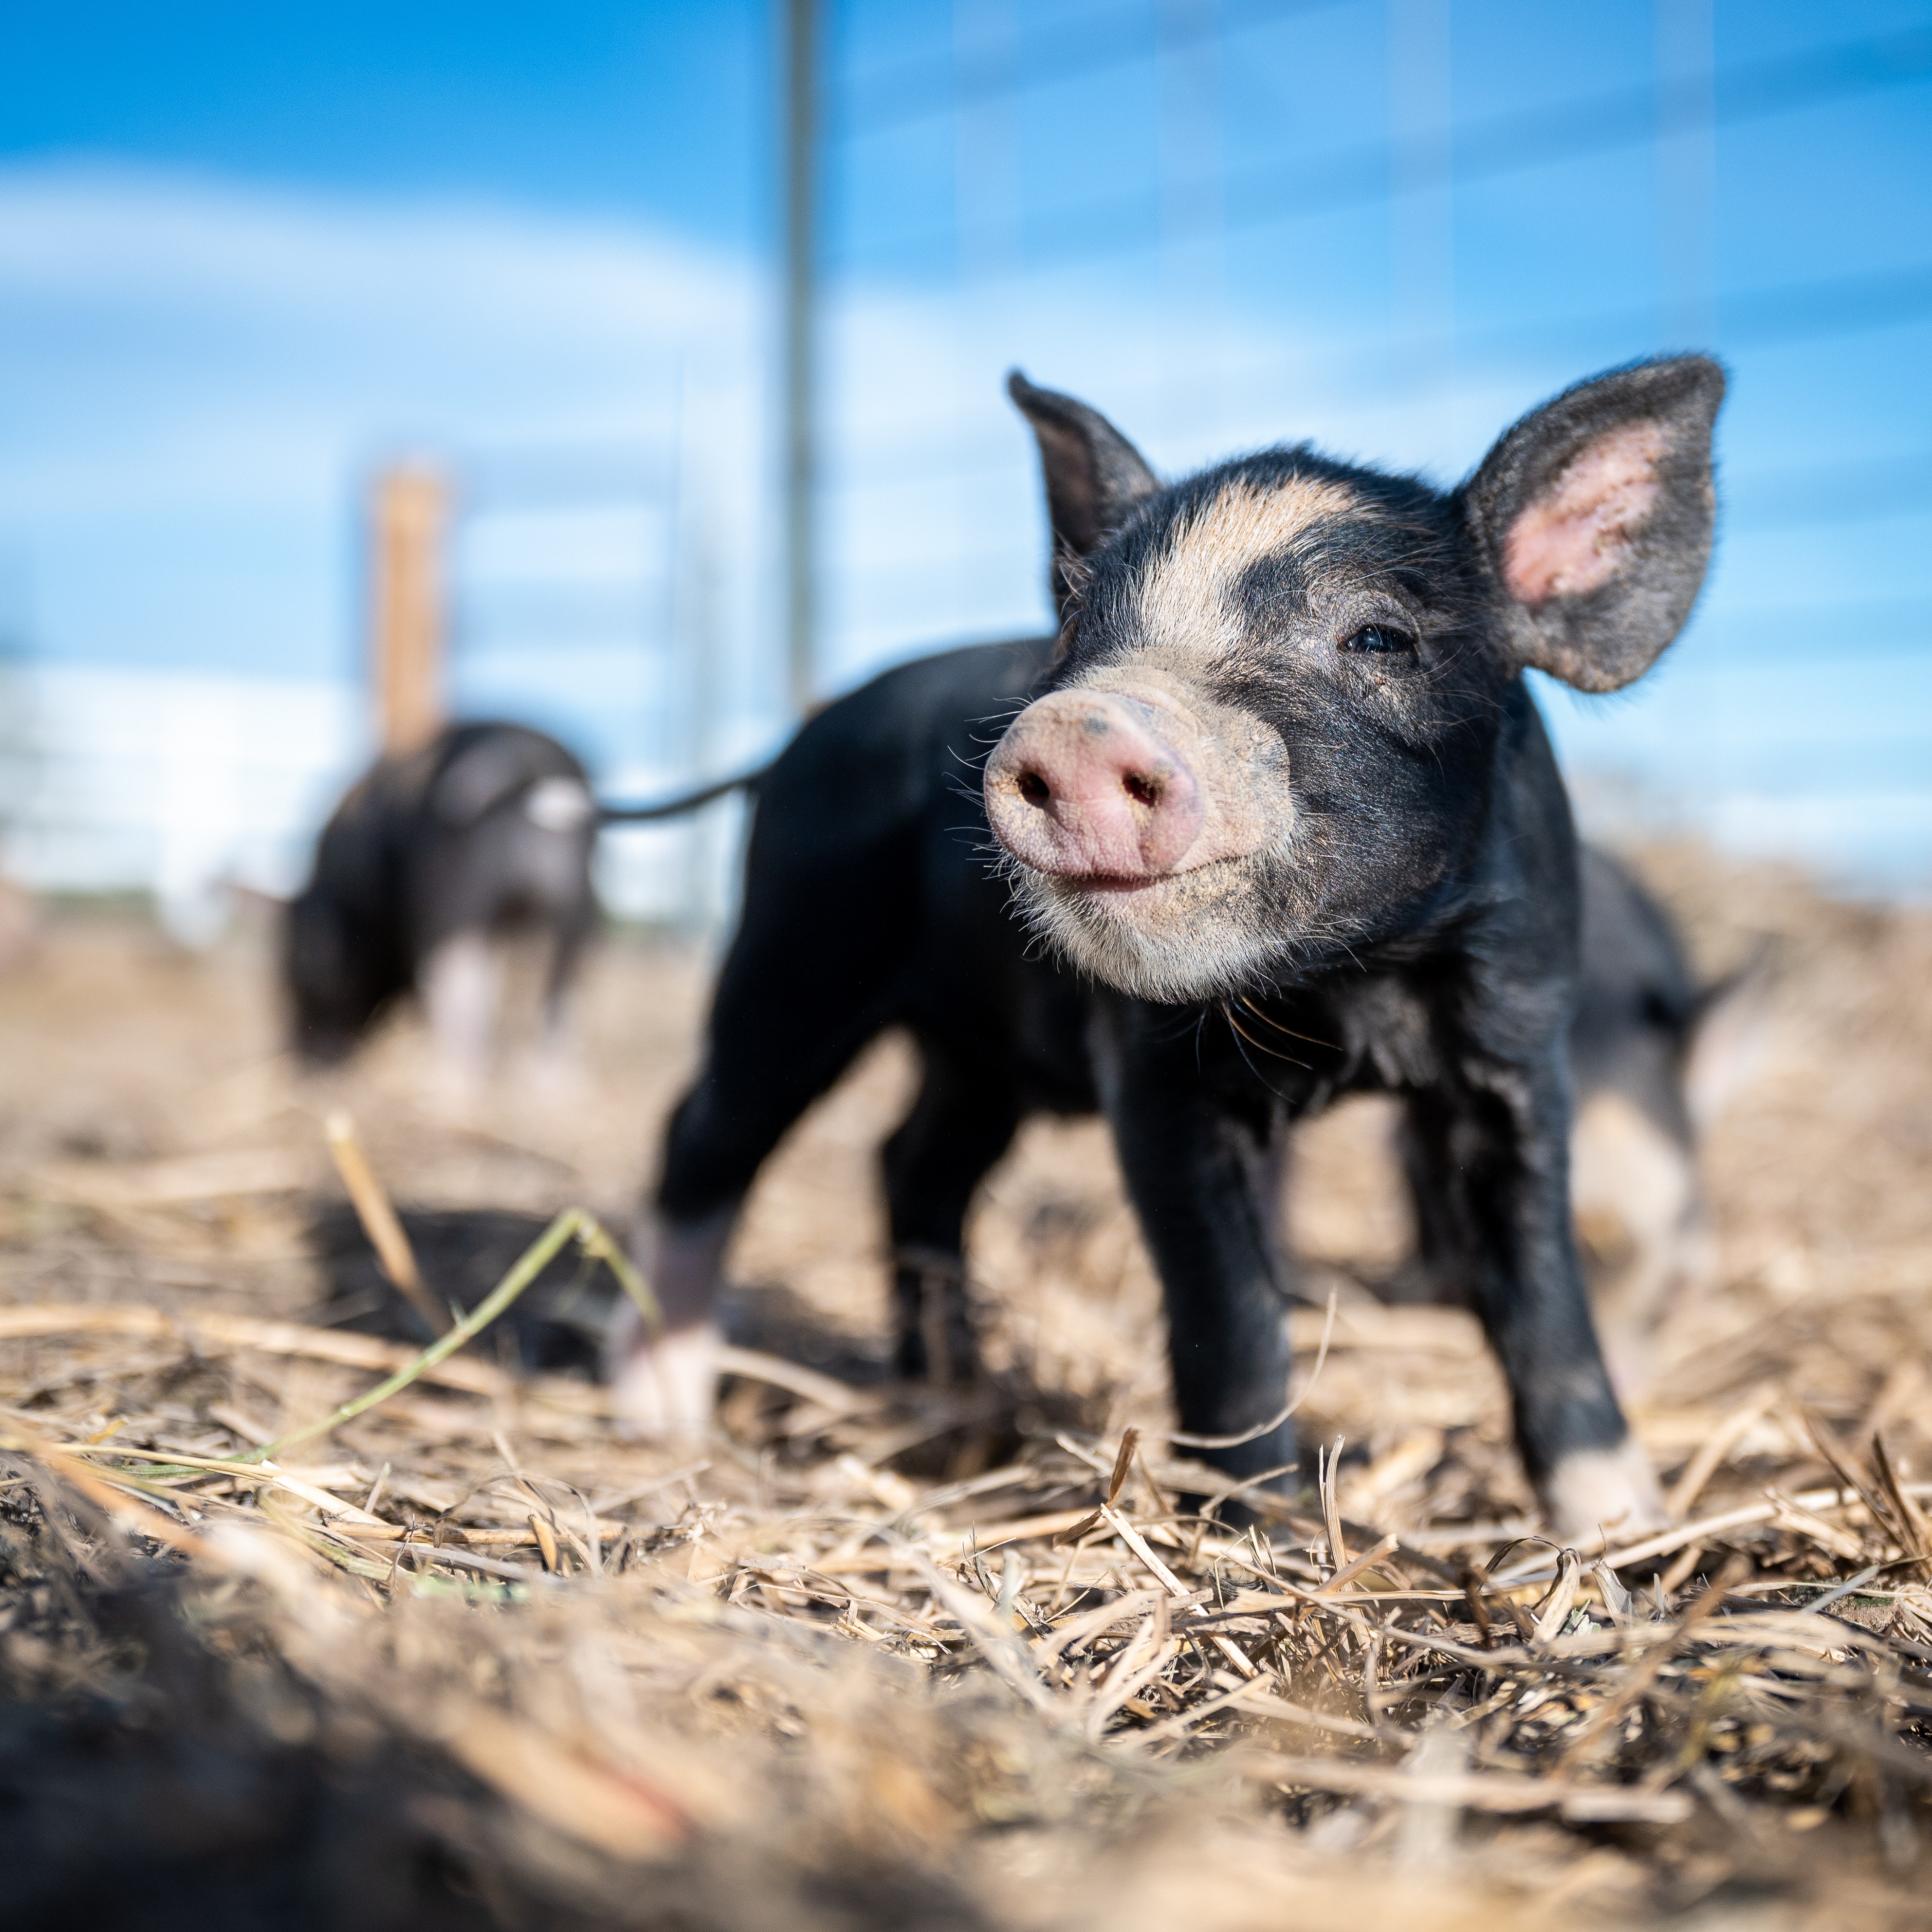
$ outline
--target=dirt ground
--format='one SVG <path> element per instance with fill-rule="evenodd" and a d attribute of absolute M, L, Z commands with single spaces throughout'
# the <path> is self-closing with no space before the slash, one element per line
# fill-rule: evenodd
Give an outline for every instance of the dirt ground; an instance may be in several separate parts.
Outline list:
<path fill-rule="evenodd" d="M 1097 1124 L 1032 1123 L 975 1210 L 970 1259 L 994 1386 L 944 1400 L 892 1388 L 884 1370 L 885 1252 L 874 1152 L 910 1096 L 910 1053 L 889 1039 L 799 1128 L 762 1180 L 730 1258 L 730 1331 L 744 1356 L 708 1444 L 620 1444 L 573 1364 L 610 1282 L 560 1262 L 521 1310 L 440 1371 L 272 1465 L 308 1491 L 248 1477 L 238 1460 L 370 1387 L 370 1369 L 414 1355 L 332 1169 L 321 1121 L 346 1108 L 440 1292 L 473 1302 L 561 1209 L 626 1229 L 696 1045 L 708 965 L 698 949 L 610 935 L 588 976 L 573 1070 L 516 1054 L 482 1095 L 443 1092 L 407 1015 L 343 1076 L 305 1081 L 280 1053 L 266 933 L 187 956 L 134 918 L 58 913 L 0 977 L 0 1426 L 12 1429 L 0 1606 L 14 1728 L 0 1730 L 0 1844 L 29 1829 L 52 1924 L 82 1885 L 27 1761 L 46 1764 L 64 1820 L 134 1814 L 128 1869 L 230 1888 L 197 1923 L 240 1923 L 293 1871 L 316 1924 L 375 1833 L 398 1872 L 361 1900 L 366 1923 L 778 1924 L 1493 1924 L 1559 1909 L 1591 1922 L 1926 1923 L 1932 1610 L 1915 1486 L 1932 1468 L 1932 915 L 1834 902 L 1789 874 L 1677 848 L 1639 855 L 1712 974 L 1762 951 L 1772 992 L 1753 1074 L 1703 1149 L 1714 1238 L 1709 1282 L 1668 1320 L 1632 1420 L 1668 1485 L 1702 1469 L 1675 1545 L 1601 1574 L 1510 1539 L 1534 1528 L 1497 1376 L 1468 1317 L 1375 1302 L 1408 1237 L 1376 1108 L 1352 1104 L 1304 1134 L 1288 1213 L 1307 1306 L 1295 1319 L 1304 1377 L 1336 1299 L 1330 1343 L 1301 1410 L 1306 1445 L 1343 1442 L 1331 1484 L 1245 1537 L 1190 1516 L 1171 1466 L 1158 1296 Z M 167 1741 L 194 1734 L 203 1759 L 291 1780 L 278 1822 L 205 1805 L 176 1831 L 128 1793 L 194 1782 Z M 1751 1591 L 1794 1622 L 1754 1649 L 1699 1650 L 1690 1625 L 1750 1607 Z M 160 1661 L 192 1630 L 223 1687 L 187 1697 Z M 1314 1610 L 1306 1595 L 1383 1534 L 1396 1553 Z M 1623 1798 L 1528 1789 L 1582 1768 Z M 106 1922 L 146 1923 L 112 1888 L 88 1894 Z M 1109 1520 L 1087 1522 L 1130 1426 Z M 1497 1595 L 1463 1593 L 1470 1564 L 1503 1570 Z M 1835 1622 L 1804 1606 L 1854 1576 Z M 1404 1603 L 1450 1647 L 1418 1650 Z M 1125 1603 L 1134 1627 L 1075 1626 Z M 1675 1643 L 1637 1656 L 1639 1624 Z"/>

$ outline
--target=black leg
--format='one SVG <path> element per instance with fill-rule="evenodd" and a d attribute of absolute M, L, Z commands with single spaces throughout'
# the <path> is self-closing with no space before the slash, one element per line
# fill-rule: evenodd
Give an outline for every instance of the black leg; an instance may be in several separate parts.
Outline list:
<path fill-rule="evenodd" d="M 1408 1096 L 1412 1170 L 1443 1265 L 1482 1321 L 1510 1388 L 1516 1438 L 1525 1467 L 1560 1533 L 1588 1535 L 1601 1522 L 1636 1520 L 1654 1511 L 1654 1487 L 1630 1438 L 1603 1362 L 1574 1247 L 1568 1201 L 1568 1103 L 1562 1070 L 1554 1052 L 1542 1066 L 1481 1068 L 1451 1084 Z"/>
<path fill-rule="evenodd" d="M 669 1122 L 644 1258 L 658 1265 L 667 1324 L 674 1329 L 708 1314 L 733 1220 L 760 1167 L 790 1127 L 895 1015 L 913 906 L 909 893 L 892 890 L 904 856 L 888 844 L 823 852 L 785 838 L 807 815 L 792 812 L 767 836 L 766 802 L 748 860 L 743 916 L 720 974 L 706 1032 L 705 1060 Z"/>
<path fill-rule="evenodd" d="M 669 1124 L 656 1207 L 671 1222 L 702 1222 L 736 1204 L 782 1136 L 890 1020 L 905 946 L 904 909 L 885 896 L 868 868 L 797 866 L 788 874 L 758 864 L 755 849 L 746 887 L 746 913 L 722 969 L 707 1027 L 704 1062 Z"/>
<path fill-rule="evenodd" d="M 963 1222 L 974 1190 L 1008 1148 L 1019 1120 L 1014 1081 L 1001 1066 L 927 1040 L 921 1044 L 925 1077 L 913 1108 L 884 1148 L 883 1160 L 895 1263 L 894 1307 L 897 1365 L 901 1374 L 946 1384 L 970 1382 L 977 1376 L 978 1359 L 963 1262 Z"/>
<path fill-rule="evenodd" d="M 890 846 L 824 854 L 755 833 L 747 868 L 744 914 L 718 979 L 700 1074 L 674 1112 L 666 1133 L 659 1182 L 637 1242 L 638 1257 L 663 1312 L 663 1330 L 654 1340 L 628 1301 L 620 1302 L 606 1340 L 606 1366 L 620 1424 L 653 1434 L 702 1428 L 714 1401 L 717 1333 L 711 1314 L 737 1210 L 760 1167 L 784 1132 L 891 1018 L 904 954 L 908 902 L 885 890 L 899 856 Z M 808 814 L 779 813 L 781 831 L 810 827 Z"/>
<path fill-rule="evenodd" d="M 664 1219 L 678 1224 L 701 1222 L 735 1207 L 784 1133 L 814 1100 L 827 1090 L 880 1028 L 877 1016 L 863 1010 L 841 1013 L 789 1010 L 800 1027 L 796 1036 L 777 1042 L 775 1052 L 758 1050 L 773 1042 L 736 1031 L 728 1003 L 721 998 L 704 1064 L 670 1117 L 655 1206 Z"/>
<path fill-rule="evenodd" d="M 1178 1034 L 1172 1012 L 1129 1006 L 1112 1010 L 1111 1038 L 1103 1040 L 1102 1085 L 1130 1195 L 1164 1286 L 1174 1402 L 1184 1431 L 1210 1436 L 1237 1435 L 1275 1416 L 1286 1405 L 1291 1361 L 1286 1264 L 1280 1236 L 1280 1111 L 1251 1078 L 1221 1078 L 1198 1063 L 1199 1046 L 1191 1028 Z M 1244 1444 L 1195 1452 L 1216 1466 L 1242 1477 L 1278 1469 L 1295 1460 L 1294 1427 L 1286 1421 Z"/>
<path fill-rule="evenodd" d="M 1413 1104 L 1405 1108 L 1396 1136 L 1396 1146 L 1410 1204 L 1416 1249 L 1412 1262 L 1398 1273 L 1386 1298 L 1400 1304 L 1448 1306 L 1474 1310 L 1477 1301 L 1462 1238 L 1445 1198 L 1440 1155 L 1424 1144 L 1424 1130 Z"/>

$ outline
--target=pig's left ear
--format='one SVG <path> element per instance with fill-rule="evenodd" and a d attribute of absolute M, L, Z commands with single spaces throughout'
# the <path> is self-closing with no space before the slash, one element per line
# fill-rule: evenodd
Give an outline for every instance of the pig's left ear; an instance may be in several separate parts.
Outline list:
<path fill-rule="evenodd" d="M 1466 514 L 1484 558 L 1502 591 L 1508 638 L 1516 658 L 1584 691 L 1618 690 L 1641 675 L 1678 633 L 1700 590 L 1711 552 L 1714 514 L 1711 430 L 1726 387 L 1724 370 L 1712 359 L 1695 356 L 1640 364 L 1580 384 L 1519 422 L 1502 436 L 1462 492 Z"/>

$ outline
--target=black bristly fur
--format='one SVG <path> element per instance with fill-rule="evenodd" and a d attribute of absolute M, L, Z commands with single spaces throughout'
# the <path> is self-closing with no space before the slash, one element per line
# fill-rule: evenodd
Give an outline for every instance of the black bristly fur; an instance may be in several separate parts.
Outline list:
<path fill-rule="evenodd" d="M 1483 1320 L 1509 1380 L 1525 1465 L 1540 1484 L 1572 1452 L 1616 1449 L 1627 1434 L 1592 1328 L 1569 1225 L 1566 1044 L 1577 990 L 1578 854 L 1562 782 L 1520 667 L 1537 661 L 1592 689 L 1628 680 L 1667 644 L 1687 612 L 1709 548 L 1708 435 L 1722 375 L 1694 358 L 1612 373 L 1523 420 L 1460 491 L 1286 449 L 1240 459 L 1164 489 L 1120 434 L 1084 406 L 1013 379 L 1012 392 L 1039 434 L 1054 532 L 1060 636 L 954 652 L 890 672 L 813 718 L 772 770 L 757 803 L 740 926 L 720 976 L 704 1067 L 671 1121 L 656 1206 L 670 1223 L 700 1222 L 738 1201 L 781 1134 L 883 1028 L 905 1025 L 919 1043 L 925 1084 L 884 1154 L 892 1238 L 901 1257 L 958 1256 L 969 1198 L 1028 1112 L 1104 1110 L 1166 1294 L 1175 1399 L 1184 1430 L 1235 1435 L 1280 1409 L 1289 1365 L 1274 1181 L 1287 1124 L 1352 1090 L 1392 1090 L 1406 1102 L 1412 1172 L 1427 1196 L 1436 1264 Z M 1040 878 L 986 864 L 985 825 L 962 823 L 959 773 L 979 770 L 988 729 L 1023 699 L 1155 654 L 1210 706 L 1261 719 L 1286 747 L 1294 822 L 1240 874 L 1236 949 L 1209 923 L 1176 940 L 1198 991 L 1164 1001 L 1122 990 L 1097 948 L 1083 955 L 1078 920 L 1044 917 Z M 1524 610 L 1500 575 L 1510 525 L 1602 433 L 1638 414 L 1670 433 L 1655 527 L 1610 531 L 1613 581 Z M 1234 490 L 1265 496 L 1292 484 L 1331 485 L 1349 501 L 1241 570 L 1211 650 L 1150 634 L 1144 589 L 1186 529 Z M 897 1287 L 902 1366 L 926 1366 L 918 1306 L 931 1270 L 903 1259 Z M 1293 1462 L 1286 1425 L 1212 1458 L 1240 1475 Z M 1009 886 L 1086 974 L 1029 943 L 1008 904 Z M 1250 1039 L 1293 1040 L 1293 1056 L 1256 1059 Z M 1400 640 L 1349 647 L 1377 626 Z"/>

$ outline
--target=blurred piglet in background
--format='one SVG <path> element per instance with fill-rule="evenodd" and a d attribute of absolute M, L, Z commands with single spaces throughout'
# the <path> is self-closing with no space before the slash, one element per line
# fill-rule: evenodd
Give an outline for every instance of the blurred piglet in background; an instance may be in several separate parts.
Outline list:
<path fill-rule="evenodd" d="M 412 990 L 421 997 L 443 1076 L 458 1090 L 474 1086 L 488 1070 L 496 1043 L 510 944 L 529 943 L 542 958 L 542 1031 L 546 1049 L 559 1047 L 564 1007 L 596 910 L 589 866 L 599 816 L 580 764 L 565 747 L 540 732 L 510 723 L 471 723 L 448 727 L 420 751 L 381 758 L 346 794 L 322 831 L 310 883 L 288 908 L 283 964 L 295 1049 L 312 1066 L 338 1063 L 350 1053 L 394 1000 Z"/>

